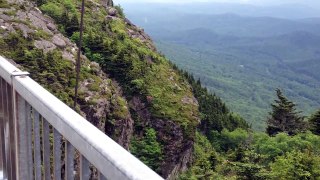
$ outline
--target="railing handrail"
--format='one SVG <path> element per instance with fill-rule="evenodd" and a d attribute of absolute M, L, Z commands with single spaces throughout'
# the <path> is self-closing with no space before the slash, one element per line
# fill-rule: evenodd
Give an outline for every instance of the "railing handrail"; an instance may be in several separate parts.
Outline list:
<path fill-rule="evenodd" d="M 108 179 L 130 179 L 153 180 L 162 179 L 161 177 L 110 138 L 77 113 L 62 102 L 29 77 L 16 77 L 11 75 L 21 71 L 2 57 L 0 55 L 0 76 L 8 83 L 34 108 L 64 137 L 92 164 Z"/>

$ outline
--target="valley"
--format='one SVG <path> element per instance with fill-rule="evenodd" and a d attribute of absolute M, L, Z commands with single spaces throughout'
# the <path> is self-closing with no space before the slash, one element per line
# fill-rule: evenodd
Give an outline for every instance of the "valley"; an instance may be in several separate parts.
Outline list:
<path fill-rule="evenodd" d="M 151 4 L 145 11 L 131 11 L 135 6 L 126 8 L 127 15 L 134 22 L 146 30 L 154 40 L 159 50 L 180 67 L 192 73 L 197 78 L 210 90 L 222 98 L 232 110 L 244 117 L 255 130 L 263 131 L 270 107 L 270 103 L 274 100 L 274 90 L 278 88 L 283 89 L 290 98 L 298 104 L 299 110 L 304 111 L 306 115 L 315 111 L 320 105 L 320 97 L 318 93 L 320 86 L 320 77 L 318 73 L 320 66 L 320 23 L 320 18 L 310 18 L 288 19 L 276 17 L 256 17 L 242 16 L 231 13 L 219 14 L 210 14 L 191 11 L 183 12 L 167 8 L 164 12 L 154 8 Z M 162 18 L 167 16 L 171 18 Z"/>

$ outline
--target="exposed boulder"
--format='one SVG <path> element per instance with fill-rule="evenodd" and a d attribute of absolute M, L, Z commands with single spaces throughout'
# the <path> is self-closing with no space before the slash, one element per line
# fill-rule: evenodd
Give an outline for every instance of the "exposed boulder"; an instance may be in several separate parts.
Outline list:
<path fill-rule="evenodd" d="M 66 43 L 63 39 L 63 38 L 58 35 L 54 35 L 52 38 L 52 43 L 59 47 L 60 48 L 65 48 L 66 47 Z"/>
<path fill-rule="evenodd" d="M 112 16 L 116 16 L 118 14 L 117 9 L 113 8 L 108 8 L 108 15 Z"/>
<path fill-rule="evenodd" d="M 52 23 L 48 23 L 47 26 L 48 29 L 52 31 L 56 31 L 57 30 L 56 26 Z"/>

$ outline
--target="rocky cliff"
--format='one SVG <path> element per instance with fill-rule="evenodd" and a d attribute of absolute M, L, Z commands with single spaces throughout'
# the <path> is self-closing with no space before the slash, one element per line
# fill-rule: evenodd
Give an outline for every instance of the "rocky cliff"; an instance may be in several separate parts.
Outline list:
<path fill-rule="evenodd" d="M 74 68 L 76 54 L 78 49 L 75 43 L 72 42 L 66 37 L 58 31 L 58 27 L 53 19 L 43 14 L 36 6 L 33 2 L 21 0 L 17 1 L 2 1 L 0 12 L 0 44 L 1 55 L 11 59 L 24 69 L 30 72 L 32 77 L 67 104 L 71 105 L 73 98 L 75 77 Z M 109 78 L 107 74 L 102 71 L 98 63 L 88 61 L 87 56 L 81 56 L 82 62 L 81 79 L 79 91 L 80 97 L 77 102 L 78 106 L 78 110 L 86 119 L 94 124 L 100 129 L 115 138 L 118 143 L 128 149 L 131 136 L 133 129 L 133 121 L 130 114 L 127 103 L 118 84 Z M 116 123 L 107 126 L 107 119 L 112 116 Z"/>

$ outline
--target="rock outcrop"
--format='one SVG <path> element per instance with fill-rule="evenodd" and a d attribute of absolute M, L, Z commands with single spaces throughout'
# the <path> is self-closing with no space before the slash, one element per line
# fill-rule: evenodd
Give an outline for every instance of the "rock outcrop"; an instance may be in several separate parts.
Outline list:
<path fill-rule="evenodd" d="M 158 135 L 159 141 L 163 142 L 165 155 L 164 159 L 161 165 L 161 170 L 160 174 L 167 179 L 175 179 L 179 173 L 183 172 L 183 171 L 187 170 L 189 164 L 192 160 L 193 144 L 194 143 L 192 140 L 185 137 L 182 127 L 171 121 L 166 119 L 153 118 L 151 113 L 148 111 L 147 106 L 139 97 L 133 97 L 129 104 L 131 108 L 137 112 L 138 116 L 142 119 L 145 126 L 152 126 L 156 130 Z"/>
<path fill-rule="evenodd" d="M 91 62 L 84 56 L 82 54 L 82 65 L 90 69 L 94 73 L 93 75 L 94 79 L 91 78 L 83 80 L 80 84 L 79 92 L 81 92 L 83 97 L 77 101 L 81 111 L 80 113 L 89 121 L 98 127 L 102 131 L 109 135 L 125 148 L 128 149 L 133 129 L 133 121 L 130 114 L 126 100 L 122 97 L 122 93 L 120 88 L 115 81 L 108 78 L 108 75 L 103 72 L 97 63 Z M 46 53 L 56 50 L 60 51 L 65 61 L 69 61 L 75 63 L 76 54 L 78 49 L 77 46 L 66 37 L 58 31 L 57 26 L 54 20 L 44 14 L 37 8 L 33 2 L 25 0 L 11 0 L 7 2 L 11 5 L 8 7 L 0 8 L 0 39 L 16 32 L 21 31 L 24 38 L 33 39 L 34 46 Z M 111 119 L 115 122 L 112 124 L 108 123 L 110 114 L 114 115 Z M 116 108 L 119 112 L 119 114 L 114 114 L 113 112 Z M 96 88 L 92 88 L 93 84 L 97 86 Z M 110 2 L 105 1 L 109 5 Z"/>

